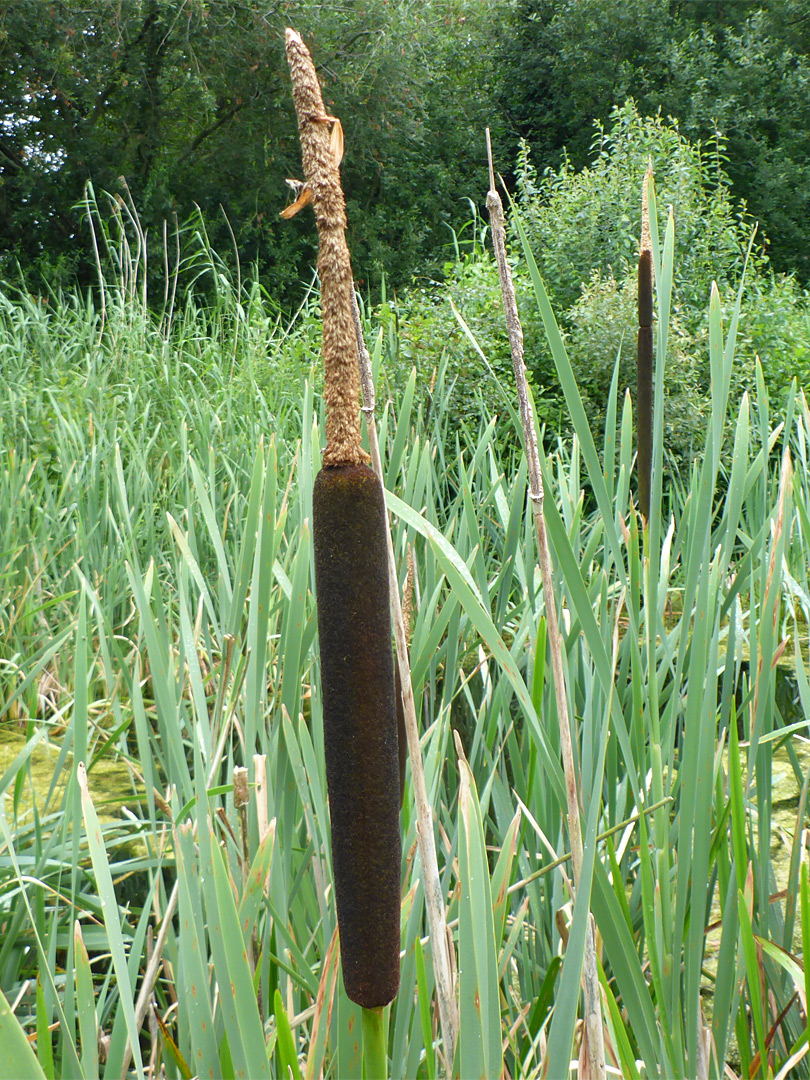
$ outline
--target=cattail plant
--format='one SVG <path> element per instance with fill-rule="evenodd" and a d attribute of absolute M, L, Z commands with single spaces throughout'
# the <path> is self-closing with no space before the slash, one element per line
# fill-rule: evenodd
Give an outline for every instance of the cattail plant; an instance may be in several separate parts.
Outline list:
<path fill-rule="evenodd" d="M 648 204 L 648 184 L 652 176 L 652 165 L 650 161 L 643 180 L 641 239 L 638 266 L 638 324 L 637 357 L 637 457 L 639 507 L 644 521 L 649 521 L 652 460 L 653 412 L 653 276 L 652 249 Z"/>
<path fill-rule="evenodd" d="M 352 312 L 352 271 L 345 237 L 346 213 L 339 173 L 343 134 L 338 120 L 326 114 L 313 62 L 298 33 L 286 30 L 286 46 L 301 143 L 305 185 L 294 206 L 312 204 L 319 234 L 318 269 L 321 287 L 325 376 L 326 446 L 313 492 L 313 529 L 327 780 L 331 819 L 332 855 L 344 983 L 348 998 L 375 1014 L 395 997 L 399 987 L 400 897 L 399 768 L 383 489 L 360 442 L 358 351 Z M 370 1028 L 364 1013 L 364 1037 L 382 1027 Z M 377 1046 L 378 1060 L 385 1061 L 384 1043 Z"/>

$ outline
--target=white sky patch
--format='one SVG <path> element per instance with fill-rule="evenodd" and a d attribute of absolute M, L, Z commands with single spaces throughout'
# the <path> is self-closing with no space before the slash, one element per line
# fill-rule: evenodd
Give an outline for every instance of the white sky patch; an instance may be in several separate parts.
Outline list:
<path fill-rule="evenodd" d="M 23 137 L 21 155 L 24 162 L 33 164 L 44 172 L 58 172 L 68 157 L 64 148 L 56 145 L 54 135 L 46 138 L 37 137 L 35 126 L 41 122 L 41 117 L 36 115 L 16 116 L 10 112 L 0 117 L 0 132 L 8 136 Z M 25 99 L 29 102 L 34 101 L 34 95 L 26 95 Z M 29 142 L 26 137 L 30 131 L 32 137 Z M 54 101 L 56 95 L 50 95 Z"/>

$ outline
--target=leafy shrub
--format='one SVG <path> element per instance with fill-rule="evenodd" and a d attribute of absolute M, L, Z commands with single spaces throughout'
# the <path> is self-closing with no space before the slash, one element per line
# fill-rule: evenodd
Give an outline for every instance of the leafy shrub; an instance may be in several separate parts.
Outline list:
<path fill-rule="evenodd" d="M 746 291 L 745 316 L 742 321 L 738 351 L 749 371 L 753 366 L 754 357 L 759 355 L 771 399 L 781 399 L 794 377 L 806 388 L 810 383 L 810 304 L 807 290 L 801 288 L 793 277 L 769 276 L 751 281 Z"/>
<path fill-rule="evenodd" d="M 376 311 L 377 318 L 386 329 L 386 374 L 392 391 L 403 386 L 413 367 L 417 372 L 417 386 L 427 393 L 434 383 L 439 368 L 444 366 L 448 398 L 444 403 L 458 419 L 475 404 L 477 390 L 481 390 L 491 398 L 498 395 L 496 377 L 502 381 L 512 369 L 508 341 L 502 331 L 502 308 L 496 267 L 491 256 L 475 242 L 474 250 L 459 255 L 459 261 L 445 263 L 445 281 L 416 285 L 393 299 L 387 297 Z M 488 372 L 454 311 L 454 306 L 471 328 L 492 369 Z"/>
<path fill-rule="evenodd" d="M 428 399 L 438 370 L 445 368 L 446 401 L 450 432 L 479 409 L 482 396 L 490 407 L 502 412 L 506 397 L 513 403 L 514 383 L 510 346 L 506 332 L 501 291 L 487 226 L 475 215 L 454 239 L 454 258 L 444 263 L 445 281 L 415 285 L 392 299 L 385 299 L 374 314 L 386 332 L 386 374 L 392 391 L 401 389 L 414 366 L 417 371 L 417 385 Z M 553 432 L 564 426 L 562 398 L 527 276 L 516 259 L 512 266 L 524 330 L 525 356 L 540 418 Z"/>
<path fill-rule="evenodd" d="M 548 171 L 539 180 L 524 143 L 518 161 L 518 195 L 521 212 L 550 295 L 558 309 L 567 310 L 578 298 L 582 284 L 588 281 L 592 271 L 612 272 L 618 281 L 634 266 L 639 247 L 642 181 L 649 160 L 654 165 L 657 199 L 663 215 L 658 227 L 663 235 L 667 209 L 671 205 L 677 222 L 674 292 L 681 304 L 705 316 L 705 302 L 713 279 L 720 285 L 739 282 L 754 224 L 743 206 L 735 206 L 723 167 L 725 149 L 720 135 L 708 150 L 683 138 L 675 120 L 640 116 L 634 101 L 613 109 L 609 130 L 597 122 L 592 164 L 576 172 L 566 159 L 558 171 Z M 768 261 L 760 244 L 752 249 L 752 270 L 762 271 Z"/>
<path fill-rule="evenodd" d="M 715 130 L 722 130 L 727 157 L 723 168 L 754 215 L 768 224 L 769 254 L 779 271 L 795 271 L 804 285 L 808 283 L 808 224 L 810 217 L 810 22 L 806 0 L 749 0 L 731 3 L 659 0 L 568 0 L 510 0 L 511 16 L 500 26 L 501 102 L 516 132 L 529 140 L 539 168 L 558 165 L 563 147 L 578 168 L 589 162 L 590 131 L 583 119 L 595 117 L 610 125 L 610 108 L 633 96 L 641 113 L 679 117 L 680 131 L 692 141 L 712 141 Z"/>
<path fill-rule="evenodd" d="M 719 291 L 727 326 L 749 250 L 732 395 L 754 388 L 754 361 L 760 356 L 770 396 L 780 397 L 794 376 L 804 382 L 810 371 L 810 321 L 807 295 L 792 278 L 774 274 L 744 205 L 735 204 L 724 168 L 724 146 L 719 135 L 710 153 L 682 137 L 675 120 L 640 116 L 633 101 L 613 110 L 611 127 L 606 132 L 598 123 L 593 164 L 577 172 L 567 163 L 539 179 L 524 144 L 519 163 L 519 207 L 546 285 L 555 305 L 593 429 L 602 431 L 607 396 L 617 356 L 621 356 L 619 387 L 635 390 L 636 264 L 640 230 L 640 192 L 647 161 L 653 160 L 662 239 L 668 206 L 672 206 L 676 224 L 675 278 L 666 373 L 665 446 L 676 459 L 686 460 L 700 449 L 709 403 L 709 379 L 707 305 L 713 281 Z"/>
<path fill-rule="evenodd" d="M 577 376 L 585 408 L 595 435 L 603 430 L 607 400 L 617 358 L 619 363 L 619 394 L 629 387 L 635 401 L 636 369 L 637 289 L 635 277 L 627 273 L 619 283 L 609 271 L 606 276 L 595 269 L 578 300 L 567 312 L 567 348 Z M 702 438 L 710 405 L 706 375 L 707 335 L 705 331 L 694 333 L 681 310 L 673 309 L 670 321 L 664 413 L 664 447 L 669 459 L 681 464 L 702 450 Z"/>

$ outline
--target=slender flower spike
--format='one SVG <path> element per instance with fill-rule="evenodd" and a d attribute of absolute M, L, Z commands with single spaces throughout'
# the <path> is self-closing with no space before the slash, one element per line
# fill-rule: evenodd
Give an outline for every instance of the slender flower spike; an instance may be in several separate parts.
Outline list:
<path fill-rule="evenodd" d="M 649 163 L 643 182 L 641 239 L 638 269 L 638 331 L 637 354 L 637 454 L 639 505 L 644 521 L 649 522 L 652 460 L 653 410 L 653 279 L 652 246 L 649 220 L 648 199 L 648 185 L 652 178 L 652 162 Z"/>
<path fill-rule="evenodd" d="M 327 445 L 313 491 L 313 537 L 320 651 L 326 769 L 330 808 L 334 880 L 344 982 L 348 997 L 368 1011 L 380 1008 L 394 999 L 399 987 L 401 839 L 399 829 L 400 789 L 384 497 L 382 487 L 360 442 L 358 347 L 352 308 L 353 280 L 345 234 L 346 214 L 338 169 L 343 151 L 343 132 L 338 120 L 326 114 L 313 62 L 298 33 L 287 29 L 286 46 L 298 121 L 305 181 L 296 201 L 283 215 L 289 218 L 306 204 L 313 206 L 319 237 L 318 269 L 321 287 Z"/>
<path fill-rule="evenodd" d="M 567 817 L 571 846 L 575 888 L 579 887 L 584 852 L 583 847 L 577 773 L 574 759 L 569 708 L 563 664 L 563 645 L 558 623 L 552 564 L 544 513 L 544 496 L 539 452 L 530 402 L 524 361 L 523 336 L 512 277 L 506 254 L 503 206 L 496 187 L 489 130 L 486 131 L 490 186 L 487 196 L 487 205 L 490 215 L 492 238 L 498 268 L 521 416 L 528 467 L 529 493 L 535 523 L 556 699 L 568 808 Z M 583 1080 L 604 1080 L 606 1074 L 601 995 L 599 984 L 594 923 L 589 914 L 583 958 L 583 988 L 585 1028 L 578 1076 Z"/>

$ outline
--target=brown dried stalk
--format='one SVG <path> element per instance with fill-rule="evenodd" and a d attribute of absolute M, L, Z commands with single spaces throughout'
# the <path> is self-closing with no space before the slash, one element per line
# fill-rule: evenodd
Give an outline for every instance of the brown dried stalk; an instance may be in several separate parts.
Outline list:
<path fill-rule="evenodd" d="M 342 149 L 342 134 L 338 120 L 326 113 L 315 69 L 309 52 L 297 32 L 288 28 L 286 32 L 286 50 L 292 81 L 307 192 L 304 202 L 312 202 L 319 238 L 317 267 L 321 285 L 323 332 L 323 354 L 325 371 L 326 445 L 322 460 L 325 466 L 368 463 L 369 458 L 360 445 L 359 392 L 357 346 L 351 314 L 353 282 L 349 251 L 345 237 L 346 222 L 345 202 L 340 182 L 339 166 Z"/>
<path fill-rule="evenodd" d="M 562 647 L 553 588 L 553 571 L 543 511 L 544 494 L 537 440 L 527 387 L 522 328 L 518 314 L 514 286 L 506 255 L 503 204 L 496 189 L 489 130 L 486 130 L 490 189 L 487 194 L 487 205 L 490 215 L 493 242 L 499 274 L 527 457 L 531 501 L 535 523 L 543 586 L 548 635 L 555 689 L 568 808 L 567 820 L 571 845 L 575 888 L 579 882 L 583 856 L 581 820 L 569 718 L 569 710 L 562 658 Z M 583 970 L 585 1012 L 585 1035 L 588 1046 L 589 1077 L 593 1080 L 603 1080 L 606 1074 L 603 1029 L 593 921 L 589 915 Z"/>

